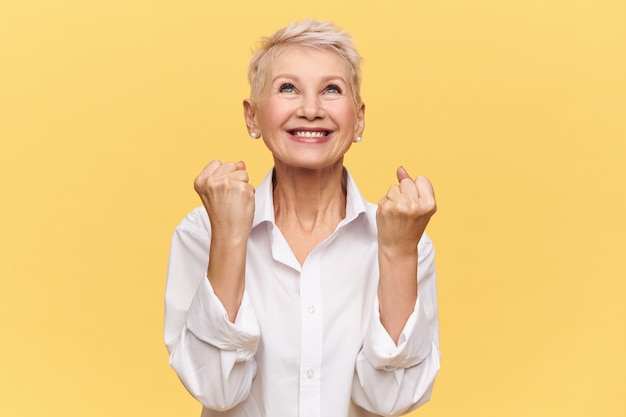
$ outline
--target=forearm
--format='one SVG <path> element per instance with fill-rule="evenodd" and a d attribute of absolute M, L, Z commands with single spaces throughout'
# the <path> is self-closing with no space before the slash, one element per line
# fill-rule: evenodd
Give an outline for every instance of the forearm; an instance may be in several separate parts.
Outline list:
<path fill-rule="evenodd" d="M 260 335 L 255 313 L 244 292 L 235 321 L 231 322 L 223 305 L 217 297 L 205 275 L 207 268 L 206 254 L 210 251 L 209 247 L 210 235 L 203 235 L 206 212 L 197 209 L 181 223 L 173 237 L 168 272 L 165 302 L 165 339 L 170 356 L 170 363 L 189 391 L 208 408 L 223 409 L 235 406 L 247 396 L 256 370 L 254 359 Z M 212 252 L 217 259 L 220 251 Z M 213 267 L 220 267 L 218 262 Z"/>
<path fill-rule="evenodd" d="M 425 177 L 418 177 L 413 181 L 404 168 L 400 167 L 397 171 L 398 184 L 392 185 L 383 199 L 379 202 L 377 213 L 380 276 L 378 293 L 379 297 L 381 322 L 393 340 L 397 343 L 402 329 L 413 309 L 418 296 L 417 279 L 418 252 L 417 246 L 430 218 L 436 210 L 434 192 L 430 183 Z"/>
<path fill-rule="evenodd" d="M 418 258 L 417 247 L 400 250 L 396 248 L 388 248 L 381 245 L 378 253 L 380 276 L 378 291 L 380 318 L 382 324 L 392 339 L 396 343 L 406 323 L 414 308 L 418 293 L 417 271 L 418 265 Z"/>
<path fill-rule="evenodd" d="M 211 224 L 211 238 L 209 254 L 209 262 L 206 274 L 217 296 L 225 307 L 230 321 L 234 321 L 243 297 L 247 239 L 251 230 L 254 213 L 254 187 L 248 183 L 249 178 L 243 162 L 228 162 L 223 164 L 217 159 L 208 164 L 194 181 L 194 187 L 202 201 Z"/>
<path fill-rule="evenodd" d="M 428 236 L 424 236 L 418 247 L 419 259 L 419 294 L 412 311 L 397 341 L 392 340 L 377 311 L 375 311 L 364 339 L 363 348 L 356 360 L 356 371 L 353 388 L 353 399 L 360 406 L 376 414 L 383 415 L 401 415 L 428 401 L 440 363 L 438 321 L 438 308 L 434 262 L 434 249 Z"/>
<path fill-rule="evenodd" d="M 225 307 L 229 320 L 234 323 L 239 309 L 245 288 L 245 275 L 246 249 L 247 241 L 243 239 L 236 240 L 228 237 L 222 238 L 213 234 L 209 255 L 209 262 L 207 270 L 207 277 L 216 295 Z"/>

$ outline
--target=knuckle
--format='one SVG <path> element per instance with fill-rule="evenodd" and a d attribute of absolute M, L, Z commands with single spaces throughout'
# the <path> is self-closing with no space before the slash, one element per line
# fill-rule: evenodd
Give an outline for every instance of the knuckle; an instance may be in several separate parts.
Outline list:
<path fill-rule="evenodd" d="M 425 207 L 429 210 L 432 211 L 436 210 L 436 203 L 435 199 L 431 197 L 431 198 L 426 199 L 425 203 Z"/>
<path fill-rule="evenodd" d="M 195 178 L 193 183 L 195 191 L 199 192 L 200 191 L 204 189 L 205 180 L 203 176 L 199 176 Z"/>
<path fill-rule="evenodd" d="M 220 181 L 219 180 L 216 176 L 208 176 L 204 181 L 204 186 L 207 188 L 216 188 Z"/>
<path fill-rule="evenodd" d="M 222 164 L 222 167 L 230 171 L 236 169 L 236 163 L 231 161 L 229 161 Z"/>

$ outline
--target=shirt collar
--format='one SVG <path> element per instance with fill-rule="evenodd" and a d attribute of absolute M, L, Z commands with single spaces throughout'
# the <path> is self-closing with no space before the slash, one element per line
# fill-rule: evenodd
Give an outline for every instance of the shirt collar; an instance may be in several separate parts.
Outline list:
<path fill-rule="evenodd" d="M 274 171 L 273 168 L 266 176 L 256 189 L 255 194 L 255 211 L 253 223 L 253 228 L 264 222 L 268 222 L 275 224 L 274 210 L 273 206 L 272 179 Z M 343 178 L 347 190 L 346 203 L 346 214 L 345 219 L 340 223 L 345 224 L 349 223 L 359 217 L 362 213 L 366 213 L 368 204 L 360 192 L 354 180 L 348 170 L 344 167 Z"/>
<path fill-rule="evenodd" d="M 258 186 L 255 191 L 255 209 L 253 223 L 253 228 L 259 224 L 265 222 L 275 223 L 273 205 L 272 186 L 273 168 Z"/>

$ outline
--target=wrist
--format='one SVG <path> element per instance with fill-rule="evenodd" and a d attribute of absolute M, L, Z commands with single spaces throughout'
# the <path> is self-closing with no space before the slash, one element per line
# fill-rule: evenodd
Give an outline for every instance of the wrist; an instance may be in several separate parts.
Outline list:
<path fill-rule="evenodd" d="M 245 232 L 238 232 L 228 231 L 230 232 L 215 230 L 211 230 L 211 246 L 219 245 L 218 246 L 231 249 L 246 248 L 249 235 L 249 231 Z"/>
<path fill-rule="evenodd" d="M 417 256 L 417 250 L 418 242 L 409 241 L 399 242 L 401 241 L 387 242 L 379 241 L 379 255 L 380 255 L 393 260 L 403 259 L 412 259 Z"/>

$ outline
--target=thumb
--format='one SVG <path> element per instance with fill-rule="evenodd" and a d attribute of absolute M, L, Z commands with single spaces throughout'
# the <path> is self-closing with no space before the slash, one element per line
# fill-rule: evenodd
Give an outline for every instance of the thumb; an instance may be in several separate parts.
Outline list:
<path fill-rule="evenodd" d="M 397 173 L 397 178 L 399 183 L 400 182 L 404 179 L 410 179 L 412 182 L 412 178 L 411 177 L 403 166 L 400 166 L 397 170 L 396 175 Z"/>

